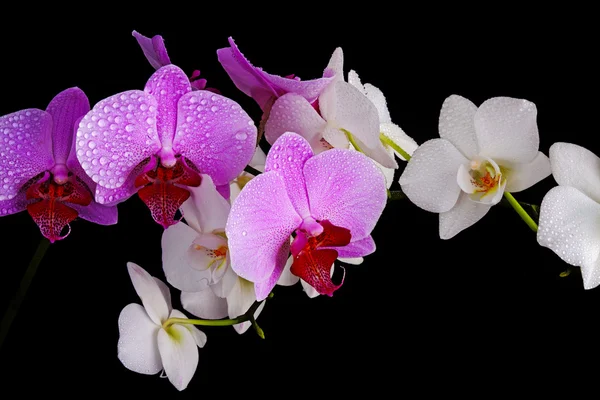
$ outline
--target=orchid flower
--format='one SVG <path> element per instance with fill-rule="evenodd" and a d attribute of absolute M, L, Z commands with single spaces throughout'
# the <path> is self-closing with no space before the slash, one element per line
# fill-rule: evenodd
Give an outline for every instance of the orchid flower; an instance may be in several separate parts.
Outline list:
<path fill-rule="evenodd" d="M 93 201 L 93 195 L 96 185 L 83 171 L 77 160 L 74 149 L 74 134 L 76 123 L 89 109 L 89 102 L 83 91 L 75 87 L 61 92 L 53 98 L 45 111 L 38 109 L 26 109 L 0 117 L 0 133 L 4 134 L 0 145 L 0 216 L 17 213 L 26 209 L 39 227 L 42 234 L 52 242 L 62 239 L 70 233 L 70 222 L 79 217 L 105 226 L 117 223 L 117 207 L 105 207 Z M 61 232 L 65 226 L 69 227 L 67 234 L 61 236 Z"/>
<path fill-rule="evenodd" d="M 559 186 L 552 188 L 545 196 L 541 204 L 537 237 L 538 243 L 542 246 L 549 248 L 568 264 L 581 267 L 581 272 L 584 288 L 589 289 L 597 287 L 600 283 L 600 162 L 600 158 L 590 151 L 580 146 L 568 143 L 555 143 L 550 148 L 550 162 L 553 176 Z"/>
<path fill-rule="evenodd" d="M 98 184 L 95 195 L 97 201 L 102 204 L 113 205 L 125 200 L 136 192 L 149 208 L 155 221 L 165 228 L 175 223 L 174 216 L 177 210 L 190 194 L 188 188 L 200 185 L 200 174 L 208 174 L 227 197 L 229 189 L 229 182 L 241 172 L 253 155 L 256 142 L 256 128 L 251 119 L 235 101 L 204 90 L 192 91 L 189 81 L 181 69 L 173 65 L 166 65 L 155 72 L 146 84 L 144 91 L 133 90 L 114 95 L 97 103 L 80 123 L 77 133 L 77 155 L 85 172 Z"/>
<path fill-rule="evenodd" d="M 137 41 L 149 63 L 157 70 L 164 66 L 172 64 L 165 46 L 163 37 L 160 35 L 156 35 L 151 38 L 142 35 L 136 31 L 132 31 L 132 35 Z M 218 94 L 220 92 L 215 89 L 206 87 L 207 81 L 206 79 L 200 78 L 200 70 L 194 70 L 190 78 L 192 89 L 197 90 L 208 90 Z"/>
<path fill-rule="evenodd" d="M 169 288 L 160 280 L 152 276 L 141 267 L 133 263 L 129 262 L 127 266 L 130 277 L 136 292 L 142 301 L 143 306 L 133 303 L 126 306 L 120 313 L 118 323 L 119 327 L 118 358 L 125 367 L 137 373 L 152 375 L 164 370 L 170 382 L 180 391 L 187 387 L 196 370 L 199 358 L 197 347 L 203 348 L 207 340 L 206 335 L 191 324 L 164 324 L 170 318 L 188 318 L 181 312 L 172 308 Z"/>
<path fill-rule="evenodd" d="M 310 143 L 313 150 L 318 153 L 324 150 L 332 148 L 349 148 L 350 144 L 386 168 L 394 169 L 398 167 L 392 153 L 388 152 L 380 140 L 380 118 L 377 107 L 363 92 L 344 80 L 343 73 L 343 53 L 341 48 L 336 48 L 325 71 L 326 76 L 333 76 L 334 80 L 319 94 L 318 103 L 318 111 L 303 97 L 295 93 L 289 93 L 278 98 L 274 103 L 265 126 L 265 137 L 269 143 L 273 143 L 285 132 L 295 132 L 301 135 Z"/>
<path fill-rule="evenodd" d="M 427 141 L 416 150 L 399 180 L 402 189 L 409 199 L 418 206 L 428 211 L 439 213 L 439 234 L 442 239 L 449 239 L 478 221 L 496 204 L 500 201 L 505 191 L 516 192 L 526 189 L 550 175 L 550 162 L 544 154 L 538 151 L 539 138 L 536 120 L 536 105 L 526 100 L 503 97 L 498 97 L 487 100 L 478 108 L 470 101 L 455 94 L 446 99 L 442 107 L 439 120 L 439 133 L 441 138 Z"/>
<path fill-rule="evenodd" d="M 382 212 L 386 202 L 385 180 L 379 169 L 362 153 L 341 149 L 334 149 L 314 156 L 309 143 L 296 133 L 286 133 L 275 142 L 268 154 L 264 173 L 250 180 L 233 203 L 226 227 L 232 268 L 239 276 L 254 283 L 257 299 L 262 300 L 266 298 L 282 274 L 290 249 L 295 258 L 290 271 L 311 285 L 321 294 L 331 295 L 341 286 L 333 283 L 330 276 L 331 264 L 339 257 L 361 257 L 375 251 L 375 244 L 370 234 Z M 290 238 L 293 234 L 294 239 L 290 247 Z"/>
<path fill-rule="evenodd" d="M 246 313 L 256 300 L 253 284 L 237 276 L 230 266 L 230 260 L 227 238 L 224 233 L 231 205 L 219 194 L 209 175 L 203 175 L 201 186 L 191 189 L 191 197 L 184 202 L 181 208 L 187 224 L 177 224 L 165 230 L 162 237 L 163 267 L 168 282 L 181 291 L 181 299 L 184 309 L 201 318 L 211 319 L 236 318 Z M 245 332 L 252 323 L 248 321 L 233 326 L 240 333 Z M 262 303 L 255 313 L 255 319 L 263 308 Z"/>

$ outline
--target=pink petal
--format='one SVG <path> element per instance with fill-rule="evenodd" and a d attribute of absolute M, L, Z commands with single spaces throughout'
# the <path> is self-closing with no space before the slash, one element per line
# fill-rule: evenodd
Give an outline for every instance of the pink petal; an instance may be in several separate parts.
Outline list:
<path fill-rule="evenodd" d="M 265 172 L 271 171 L 275 171 L 281 175 L 286 188 L 287 194 L 298 214 L 303 218 L 310 216 L 309 206 L 304 182 L 303 169 L 305 162 L 310 158 L 314 156 L 309 143 L 301 136 L 295 133 L 288 132 L 282 135 L 274 144 L 270 150 L 266 159 Z"/>
<path fill-rule="evenodd" d="M 77 158 L 86 174 L 101 187 L 108 189 L 117 189 L 123 186 L 129 176 L 143 160 L 156 153 L 161 147 L 156 128 L 156 118 L 157 104 L 153 96 L 141 91 L 133 90 L 114 95 L 99 102 L 93 108 L 81 121 L 77 130 L 76 149 Z M 103 203 L 97 193 L 96 198 L 98 202 Z"/>
<path fill-rule="evenodd" d="M 137 192 L 139 188 L 135 186 L 135 181 L 137 176 L 142 173 L 148 162 L 142 162 L 135 167 L 120 187 L 115 189 L 109 189 L 95 184 L 95 201 L 106 206 L 115 205 L 124 201 Z"/>
<path fill-rule="evenodd" d="M 369 235 L 362 239 L 355 241 L 350 242 L 349 244 L 343 247 L 337 247 L 333 248 L 338 252 L 338 258 L 351 258 L 362 257 L 371 254 L 376 250 L 376 246 L 373 240 L 372 236 Z"/>
<path fill-rule="evenodd" d="M 263 73 L 267 78 L 272 87 L 280 94 L 280 96 L 286 93 L 295 93 L 306 99 L 309 103 L 313 103 L 318 98 L 321 93 L 334 79 L 334 77 L 326 77 L 309 80 L 302 80 L 285 78 L 280 76 L 270 74 L 263 72 Z"/>
<path fill-rule="evenodd" d="M 290 255 L 290 247 L 289 240 L 281 246 L 277 255 L 277 259 L 274 270 L 267 279 L 260 282 L 256 282 L 254 286 L 257 301 L 261 301 L 265 299 L 271 292 L 276 285 L 284 270 L 288 259 Z"/>
<path fill-rule="evenodd" d="M 135 31 L 131 33 L 136 39 L 149 63 L 156 69 L 166 65 L 171 64 L 162 36 L 156 35 L 151 38 L 146 37 Z"/>
<path fill-rule="evenodd" d="M 178 102 L 183 95 L 192 91 L 189 80 L 184 72 L 178 67 L 174 65 L 163 66 L 153 74 L 148 81 L 144 89 L 145 92 L 152 95 L 157 100 L 156 126 L 163 148 L 172 146 L 172 144 L 177 124 Z"/>
<path fill-rule="evenodd" d="M 369 158 L 358 152 L 341 149 L 332 149 L 309 159 L 304 165 L 304 174 L 311 212 L 312 216 L 318 220 L 327 220 L 336 226 L 345 228 L 350 230 L 353 242 L 362 239 L 370 234 L 381 214 L 386 203 L 386 189 L 385 178 L 377 166 Z"/>
<path fill-rule="evenodd" d="M 52 116 L 53 126 L 53 131 L 52 135 L 54 159 L 56 164 L 66 164 L 70 152 L 73 147 L 73 139 L 76 128 L 76 124 L 90 109 L 90 105 L 87 97 L 83 91 L 77 87 L 73 87 L 65 90 L 54 97 L 47 107 L 46 111 Z"/>
<path fill-rule="evenodd" d="M 180 98 L 178 108 L 177 133 L 173 141 L 173 148 L 194 163 L 201 173 L 210 175 L 216 186 L 227 184 L 241 172 L 251 159 L 255 149 L 257 134 L 257 130 L 252 120 L 237 103 L 223 96 L 207 91 L 194 91 Z"/>
<path fill-rule="evenodd" d="M 0 201 L 0 217 L 3 216 L 17 213 L 25 210 L 28 202 L 26 198 L 26 191 L 20 191 L 15 197 L 9 200 Z"/>
<path fill-rule="evenodd" d="M 76 210 L 81 218 L 94 223 L 102 225 L 112 225 L 117 223 L 118 217 L 117 209 L 116 205 L 110 206 L 101 205 L 93 201 L 88 206 L 84 206 L 73 204 L 69 204 L 70 207 Z"/>
<path fill-rule="evenodd" d="M 53 167 L 54 163 L 52 153 L 52 117 L 44 111 L 37 109 L 26 109 L 0 117 L 0 201 L 11 200 L 18 194 L 19 190 L 28 180 Z"/>
<path fill-rule="evenodd" d="M 308 101 L 298 94 L 289 93 L 276 100 L 272 107 L 267 121 L 265 127 L 265 136 L 268 142 L 272 144 L 285 132 L 294 132 L 305 138 L 315 148 L 319 145 L 319 141 L 327 123 L 310 104 Z"/>
<path fill-rule="evenodd" d="M 292 233 L 300 224 L 302 220 L 295 210 L 287 195 L 285 186 L 279 174 L 272 172 L 266 172 L 254 178 L 248 182 L 236 200 L 232 207 L 226 227 L 232 268 L 240 277 L 255 282 L 266 281 L 283 260 L 282 268 L 286 261 L 287 256 L 282 259 L 281 255 L 283 246 L 289 246 L 289 238 Z"/>

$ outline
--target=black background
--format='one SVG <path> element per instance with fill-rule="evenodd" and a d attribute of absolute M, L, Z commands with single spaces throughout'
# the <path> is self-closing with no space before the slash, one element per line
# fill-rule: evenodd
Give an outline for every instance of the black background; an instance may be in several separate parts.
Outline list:
<path fill-rule="evenodd" d="M 558 276 L 568 266 L 549 250 L 538 246 L 534 235 L 512 209 L 497 206 L 480 222 L 447 242 L 438 239 L 438 215 L 422 211 L 407 200 L 389 204 L 373 233 L 378 249 L 360 266 L 348 268 L 345 284 L 333 297 L 307 298 L 298 287 L 278 287 L 258 320 L 268 339 L 260 340 L 252 330 L 241 336 L 230 328 L 205 329 L 209 341 L 201 351 L 197 373 L 183 395 L 200 396 L 215 394 L 272 396 L 342 394 L 365 390 L 375 397 L 385 393 L 471 393 L 483 395 L 501 390 L 558 389 L 586 383 L 581 375 L 597 357 L 597 311 L 600 304 L 600 289 L 584 291 L 578 267 L 566 279 Z M 148 36 L 163 34 L 171 60 L 189 73 L 199 68 L 210 85 L 241 104 L 258 122 L 259 106 L 236 89 L 216 59 L 216 49 L 226 46 L 230 34 L 251 62 L 281 76 L 293 73 L 305 79 L 319 77 L 335 47 L 344 48 L 346 73 L 350 69 L 384 91 L 393 120 L 420 143 L 437 136 L 439 110 L 446 96 L 457 93 L 479 104 L 493 96 L 526 98 L 537 105 L 542 152 L 556 141 L 573 142 L 597 152 L 597 32 L 582 9 L 572 15 L 563 10 L 551 17 L 546 9 L 529 14 L 509 5 L 477 16 L 464 9 L 459 17 L 441 10 L 412 14 L 406 10 L 374 9 L 376 15 L 365 14 L 367 4 L 349 12 L 308 10 L 308 4 L 250 14 L 229 5 L 227 10 L 185 9 L 176 3 L 155 8 L 150 18 L 116 22 L 118 8 L 96 20 L 93 11 L 76 11 L 72 19 L 45 16 L 44 22 L 5 12 L 5 21 L 15 18 L 15 26 L 1 25 L 2 45 L 0 115 L 31 107 L 44 109 L 55 93 L 77 85 L 89 96 L 91 104 L 120 91 L 142 88 L 153 71 L 130 33 L 134 29 Z M 83 397 L 91 393 L 177 394 L 167 379 L 137 374 L 124 368 L 116 357 L 119 313 L 129 303 L 138 301 L 124 265 L 132 260 L 162 280 L 160 237 L 162 232 L 140 200 L 134 197 L 119 206 L 119 225 L 104 227 L 77 220 L 69 238 L 50 247 L 0 355 L 0 391 L 16 389 L 22 394 L 58 394 Z M 0 219 L 1 251 L 0 310 L 7 305 L 41 237 L 35 223 L 25 212 Z M 537 204 L 555 183 L 551 177 L 515 197 Z"/>

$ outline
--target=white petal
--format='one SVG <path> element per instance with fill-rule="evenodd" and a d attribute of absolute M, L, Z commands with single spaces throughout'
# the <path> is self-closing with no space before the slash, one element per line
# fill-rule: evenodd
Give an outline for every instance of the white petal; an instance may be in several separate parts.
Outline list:
<path fill-rule="evenodd" d="M 591 198 L 600 203 L 600 158 L 590 151 L 578 145 L 567 143 L 554 143 L 550 148 L 550 162 L 553 176 L 559 185 L 575 187 Z"/>
<path fill-rule="evenodd" d="M 172 308 L 171 294 L 170 291 L 169 287 L 164 282 L 159 279 L 155 277 L 153 277 L 161 292 L 164 298 L 168 308 L 169 312 L 171 312 Z"/>
<path fill-rule="evenodd" d="M 451 210 L 441 213 L 439 217 L 439 234 L 441 239 L 450 239 L 465 229 L 471 226 L 481 219 L 490 209 L 491 205 L 475 202 L 470 199 L 468 194 L 462 192 L 456 204 Z"/>
<path fill-rule="evenodd" d="M 398 126 L 390 122 L 391 123 L 385 123 L 380 125 L 380 130 L 382 134 L 390 139 L 403 150 L 411 156 L 418 147 L 416 141 L 409 136 Z M 402 160 L 406 161 L 404 157 L 398 153 L 394 151 L 395 154 Z"/>
<path fill-rule="evenodd" d="M 356 71 L 352 70 L 350 70 L 348 74 L 348 83 L 355 87 L 365 95 L 367 94 L 367 93 Z"/>
<path fill-rule="evenodd" d="M 187 225 L 182 223 L 178 223 L 171 226 L 164 231 L 161 242 L 163 270 L 167 280 L 171 285 L 180 290 L 191 292 L 200 291 L 208 287 L 212 274 L 210 270 L 200 271 L 194 268 L 191 260 L 188 254 L 189 248 L 199 233 Z"/>
<path fill-rule="evenodd" d="M 204 271 L 210 267 L 215 267 L 225 261 L 225 258 L 215 253 L 215 250 L 227 251 L 227 240 L 221 236 L 210 233 L 199 233 L 188 248 L 188 254 L 191 267 L 200 271 Z"/>
<path fill-rule="evenodd" d="M 154 323 L 148 316 L 145 310 L 141 305 L 132 303 L 126 306 L 120 313 L 118 322 L 119 330 L 118 353 L 118 358 L 126 368 L 135 372 L 145 374 L 157 374 L 163 368 L 158 349 L 157 336 L 160 326 Z"/>
<path fill-rule="evenodd" d="M 452 95 L 444 101 L 440 112 L 439 123 L 438 125 L 440 137 L 450 141 L 454 146 L 458 148 L 464 156 L 470 159 L 478 154 L 477 139 L 475 131 L 475 115 L 477 110 L 477 106 L 467 99 L 457 95 Z"/>
<path fill-rule="evenodd" d="M 232 290 L 238 279 L 239 278 L 231 266 L 226 269 L 225 273 L 219 281 L 209 286 L 215 295 L 222 298 L 226 298 Z"/>
<path fill-rule="evenodd" d="M 183 308 L 187 311 L 200 318 L 207 319 L 220 319 L 228 316 L 227 300 L 216 296 L 210 288 L 207 288 L 198 292 L 181 292 L 181 301 Z"/>
<path fill-rule="evenodd" d="M 600 250 L 600 204 L 587 196 L 576 188 L 564 186 L 558 186 L 550 190 L 543 199 L 541 206 L 537 239 L 540 245 L 552 249 L 563 261 L 576 266 L 591 265 L 597 261 Z"/>
<path fill-rule="evenodd" d="M 291 286 L 295 284 L 299 281 L 299 277 L 291 273 L 291 266 L 293 263 L 293 256 L 290 256 L 287 261 L 285 265 L 282 273 L 276 285 L 287 286 Z"/>
<path fill-rule="evenodd" d="M 183 326 L 175 324 L 166 329 L 160 329 L 158 333 L 158 346 L 163 366 L 166 374 L 170 382 L 180 391 L 187 387 L 196 370 L 199 358 L 197 345 L 191 332 Z"/>
<path fill-rule="evenodd" d="M 392 123 L 387 104 L 385 97 L 380 89 L 368 83 L 364 85 L 366 93 L 367 98 L 374 104 L 378 112 L 380 124 L 388 123 Z"/>
<path fill-rule="evenodd" d="M 343 71 L 343 66 L 344 60 L 342 48 L 338 47 L 334 51 L 324 72 L 324 76 L 336 76 L 336 80 L 344 80 Z"/>
<path fill-rule="evenodd" d="M 510 167 L 502 165 L 505 175 L 507 181 L 506 186 L 506 190 L 510 192 L 518 192 L 527 189 L 550 175 L 551 171 L 550 161 L 548 157 L 542 153 L 540 151 L 532 162 L 527 164 L 512 164 Z"/>
<path fill-rule="evenodd" d="M 535 104 L 526 100 L 504 97 L 496 97 L 486 101 L 480 106 L 475 115 L 475 128 L 480 155 L 490 157 L 500 164 L 504 161 L 515 163 L 529 163 L 537 156 L 539 144 L 539 135 L 536 121 L 537 111 Z"/>
<path fill-rule="evenodd" d="M 339 261 L 349 264 L 354 265 L 359 265 L 363 263 L 364 259 L 363 257 L 355 257 L 353 258 L 338 258 Z"/>
<path fill-rule="evenodd" d="M 257 146 L 254 154 L 250 162 L 249 163 L 250 166 L 261 172 L 264 172 L 265 168 L 266 160 L 266 155 L 259 145 Z"/>
<path fill-rule="evenodd" d="M 140 298 L 148 315 L 153 322 L 158 325 L 161 325 L 163 321 L 167 319 L 170 311 L 170 307 L 165 298 L 160 287 L 158 285 L 153 277 L 141 267 L 134 263 L 128 261 L 127 266 L 129 274 L 136 292 Z"/>
<path fill-rule="evenodd" d="M 233 325 L 234 329 L 240 334 L 242 334 L 247 331 L 250 327 L 251 325 L 251 321 L 247 321 L 240 324 Z M 254 319 L 256 320 L 264 308 L 266 303 L 264 300 L 258 307 L 254 314 Z"/>
<path fill-rule="evenodd" d="M 444 139 L 432 139 L 421 145 L 414 153 L 399 180 L 402 189 L 409 199 L 418 206 L 428 211 L 435 212 L 444 212 L 449 210 L 455 205 L 461 190 L 457 183 L 457 173 L 460 165 L 466 163 L 467 159 L 448 141 Z"/>
<path fill-rule="evenodd" d="M 244 314 L 256 300 L 256 297 L 253 283 L 239 277 L 236 283 L 227 297 L 228 311 L 229 318 L 235 318 Z"/>
<path fill-rule="evenodd" d="M 205 345 L 207 341 L 207 337 L 205 333 L 199 330 L 195 325 L 191 324 L 178 324 L 188 329 L 192 335 L 197 346 L 201 348 Z M 188 317 L 179 310 L 172 310 L 171 315 L 170 313 L 170 318 L 179 318 L 188 319 Z"/>
<path fill-rule="evenodd" d="M 332 126 L 328 125 L 323 132 L 323 139 L 327 141 L 330 145 L 336 148 L 349 148 L 350 144 L 346 136 L 339 128 Z"/>
<path fill-rule="evenodd" d="M 581 271 L 583 283 L 585 289 L 592 289 L 596 287 L 600 284 L 600 257 L 596 262 L 587 264 L 587 263 L 581 266 Z"/>
<path fill-rule="evenodd" d="M 191 195 L 182 205 L 181 209 L 183 216 L 188 224 L 193 228 L 199 232 L 209 233 L 215 230 L 220 230 L 224 231 L 230 209 L 230 205 L 224 197 L 219 194 L 210 176 L 202 173 L 202 181 L 199 187 L 187 187 Z"/>

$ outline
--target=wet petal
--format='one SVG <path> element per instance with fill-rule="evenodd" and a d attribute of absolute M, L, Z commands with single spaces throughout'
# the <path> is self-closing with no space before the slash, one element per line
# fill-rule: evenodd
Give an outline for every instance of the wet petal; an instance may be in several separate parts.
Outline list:
<path fill-rule="evenodd" d="M 279 264 L 284 265 L 287 259 L 287 255 L 281 261 L 280 256 L 281 249 L 285 244 L 289 245 L 289 237 L 302 221 L 289 199 L 281 176 L 274 172 L 266 172 L 252 179 L 245 187 L 236 200 L 232 207 L 226 228 L 232 267 L 239 276 L 254 282 L 260 282 L 268 278 Z"/>
<path fill-rule="evenodd" d="M 479 152 L 477 142 L 477 137 L 475 131 L 475 115 L 477 111 L 477 106 L 467 99 L 457 95 L 450 95 L 444 102 L 441 108 L 438 127 L 440 137 L 449 141 L 468 159 L 475 157 Z"/>
<path fill-rule="evenodd" d="M 353 258 L 362 257 L 371 254 L 375 251 L 376 247 L 375 243 L 372 237 L 370 235 L 362 239 L 350 242 L 348 245 L 341 247 L 336 247 L 335 249 L 338 253 L 338 258 Z"/>
<path fill-rule="evenodd" d="M 510 192 L 518 192 L 527 189 L 537 183 L 549 176 L 551 173 L 551 168 L 550 161 L 547 156 L 540 152 L 538 154 L 531 163 L 523 164 L 514 164 L 509 167 L 505 165 L 502 166 L 506 177 L 506 190 Z"/>
<path fill-rule="evenodd" d="M 287 286 L 291 286 L 295 284 L 299 281 L 299 277 L 292 274 L 290 270 L 294 259 L 293 256 L 290 256 L 287 261 L 279 278 L 276 285 Z"/>
<path fill-rule="evenodd" d="M 309 298 L 314 298 L 320 295 L 318 291 L 306 282 L 304 280 L 300 280 L 303 290 Z M 330 276 L 333 277 L 334 270 L 335 268 L 335 264 L 331 264 Z"/>
<path fill-rule="evenodd" d="M 366 83 L 364 86 L 366 96 L 375 106 L 378 112 L 380 124 L 388 123 L 392 122 L 385 97 L 380 89 L 370 84 Z"/>
<path fill-rule="evenodd" d="M 376 165 L 367 157 L 358 152 L 340 149 L 332 149 L 309 159 L 304 165 L 304 174 L 311 212 L 312 216 L 318 220 L 327 220 L 336 226 L 345 228 L 350 230 L 353 240 L 360 240 L 369 235 L 380 216 L 387 201 L 385 180 L 383 175 Z"/>
<path fill-rule="evenodd" d="M 89 205 L 85 206 L 70 204 L 70 207 L 74 209 L 78 214 L 79 217 L 91 222 L 102 225 L 112 225 L 117 223 L 118 219 L 118 211 L 116 206 L 105 206 L 92 201 Z"/>
<path fill-rule="evenodd" d="M 338 285 L 334 284 L 331 279 L 331 266 L 336 259 L 338 255 L 337 251 L 330 249 L 318 249 L 310 251 L 301 251 L 295 258 L 291 270 L 292 274 L 298 276 L 308 284 L 314 288 L 320 294 L 325 294 L 329 296 L 342 285 L 343 281 Z"/>
<path fill-rule="evenodd" d="M 170 306 L 161 289 L 158 285 L 153 277 L 141 267 L 134 263 L 128 261 L 127 267 L 130 277 L 136 292 L 140 298 L 149 317 L 155 324 L 160 325 L 168 318 Z"/>
<path fill-rule="evenodd" d="M 44 111 L 36 109 L 26 109 L 0 117 L 0 134 L 2 138 L 0 142 L 0 178 L 2 183 L 0 187 L 0 201 L 11 200 L 18 194 L 19 190 L 28 180 L 53 167 L 54 163 L 52 153 L 52 117 Z"/>
<path fill-rule="evenodd" d="M 133 170 L 120 187 L 115 189 L 108 189 L 92 182 L 93 186 L 95 186 L 95 201 L 106 206 L 115 205 L 124 201 L 137 192 L 139 188 L 135 186 L 135 182 L 138 175 L 142 173 L 147 164 L 146 162 L 143 162 L 133 169 Z M 85 177 L 85 174 L 82 169 L 82 173 Z"/>
<path fill-rule="evenodd" d="M 207 337 L 205 333 L 201 331 L 192 324 L 185 324 L 181 323 L 177 325 L 185 327 L 192 335 L 197 346 L 201 348 L 205 345 L 207 341 Z M 169 317 L 172 318 L 179 318 L 188 319 L 186 315 L 181 312 L 181 311 L 174 309 L 171 313 Z"/>
<path fill-rule="evenodd" d="M 461 193 L 454 207 L 448 211 L 440 213 L 439 218 L 439 234 L 441 239 L 450 239 L 465 229 L 471 226 L 481 219 L 488 212 L 492 205 L 472 201 L 467 193 Z"/>
<path fill-rule="evenodd" d="M 486 101 L 480 106 L 475 115 L 475 128 L 480 155 L 490 157 L 500 164 L 504 161 L 515 163 L 529 163 L 537 156 L 539 144 L 539 135 L 536 121 L 537 111 L 535 104 L 526 100 L 506 97 L 496 97 Z"/>
<path fill-rule="evenodd" d="M 183 96 L 178 103 L 178 114 L 177 133 L 173 142 L 173 148 L 193 162 L 201 173 L 210 175 L 216 186 L 225 185 L 238 176 L 252 158 L 256 147 L 257 130 L 252 120 L 244 110 L 235 102 L 227 98 L 208 91 L 194 91 Z"/>
<path fill-rule="evenodd" d="M 181 301 L 183 308 L 187 311 L 200 318 L 207 319 L 220 319 L 228 317 L 228 304 L 226 298 L 221 298 L 215 295 L 211 289 L 207 288 L 205 290 L 194 292 L 181 292 Z"/>
<path fill-rule="evenodd" d="M 138 192 L 139 197 L 146 205 L 149 209 L 154 220 L 166 229 L 170 226 L 175 224 L 180 221 L 174 219 L 175 214 L 181 205 L 189 198 L 190 192 L 187 190 L 172 184 L 164 183 L 155 183 L 141 188 Z"/>
<path fill-rule="evenodd" d="M 456 203 L 461 190 L 457 182 L 457 173 L 460 165 L 468 161 L 453 144 L 444 139 L 433 139 L 424 143 L 416 150 L 401 176 L 399 182 L 403 191 L 411 201 L 419 207 L 432 212 L 444 212 L 450 210 Z"/>
<path fill-rule="evenodd" d="M 276 257 L 275 267 L 270 275 L 265 279 L 259 282 L 255 282 L 254 286 L 254 290 L 257 300 L 262 301 L 268 296 L 276 285 L 280 277 L 287 262 L 290 251 L 289 241 L 286 241 L 280 248 Z"/>
<path fill-rule="evenodd" d="M 550 162 L 553 176 L 557 183 L 562 186 L 570 186 L 577 189 L 591 198 L 600 203 L 600 158 L 586 148 L 574 144 L 558 142 L 553 144 L 550 148 Z"/>
<path fill-rule="evenodd" d="M 380 125 L 380 130 L 382 134 L 393 141 L 397 145 L 407 153 L 412 156 L 414 152 L 418 147 L 418 145 L 414 139 L 409 136 L 398 126 L 392 123 L 386 123 Z M 402 160 L 406 161 L 404 157 L 394 150 L 392 150 L 396 156 L 397 156 Z M 384 147 L 388 147 L 384 145 Z"/>
<path fill-rule="evenodd" d="M 256 300 L 254 285 L 250 282 L 239 277 L 231 292 L 227 297 L 228 311 L 229 318 L 236 318 L 245 314 Z"/>
<path fill-rule="evenodd" d="M 156 69 L 166 65 L 171 64 L 162 36 L 156 35 L 151 38 L 146 37 L 135 31 L 131 33 L 136 39 L 149 63 Z"/>
<path fill-rule="evenodd" d="M 199 358 L 197 345 L 194 337 L 190 331 L 185 327 L 179 324 L 175 324 L 166 329 L 160 329 L 158 333 L 158 345 L 159 351 L 166 375 L 171 383 L 180 391 L 186 388 L 193 376 L 196 370 Z"/>
<path fill-rule="evenodd" d="M 56 95 L 49 104 L 46 110 L 52 117 L 53 125 L 53 133 L 52 135 L 54 159 L 56 164 L 66 164 L 68 156 L 71 151 L 77 122 L 90 110 L 90 105 L 87 97 L 83 91 L 77 87 L 73 87 L 65 90 Z"/>
<path fill-rule="evenodd" d="M 200 186 L 189 188 L 190 194 L 190 198 L 182 204 L 181 209 L 183 216 L 188 224 L 199 232 L 204 232 L 209 233 L 215 230 L 224 230 L 229 213 L 230 207 L 229 203 L 218 192 L 210 176 L 203 174 Z"/>
<path fill-rule="evenodd" d="M 28 202 L 26 198 L 26 194 L 25 191 L 20 191 L 16 196 L 9 200 L 0 201 L 0 216 L 8 215 L 20 212 L 26 209 Z"/>
<path fill-rule="evenodd" d="M 118 321 L 119 330 L 118 353 L 118 358 L 125 367 L 132 371 L 143 374 L 156 374 L 161 371 L 163 367 L 158 348 L 157 336 L 160 326 L 154 323 L 149 317 L 145 310 L 140 304 L 128 304 L 121 312 Z"/>
<path fill-rule="evenodd" d="M 60 231 L 77 217 L 77 211 L 59 201 L 52 199 L 44 199 L 37 202 L 28 204 L 27 209 L 29 213 L 40 229 L 43 236 L 49 239 L 52 243 L 58 240 L 64 239 L 70 232 L 70 226 L 68 232 L 62 237 Z"/>
<path fill-rule="evenodd" d="M 344 60 L 343 51 L 341 47 L 337 47 L 334 51 L 331 56 L 327 66 L 324 72 L 324 76 L 332 76 L 336 78 L 336 80 L 344 80 L 343 72 L 343 68 Z"/>

